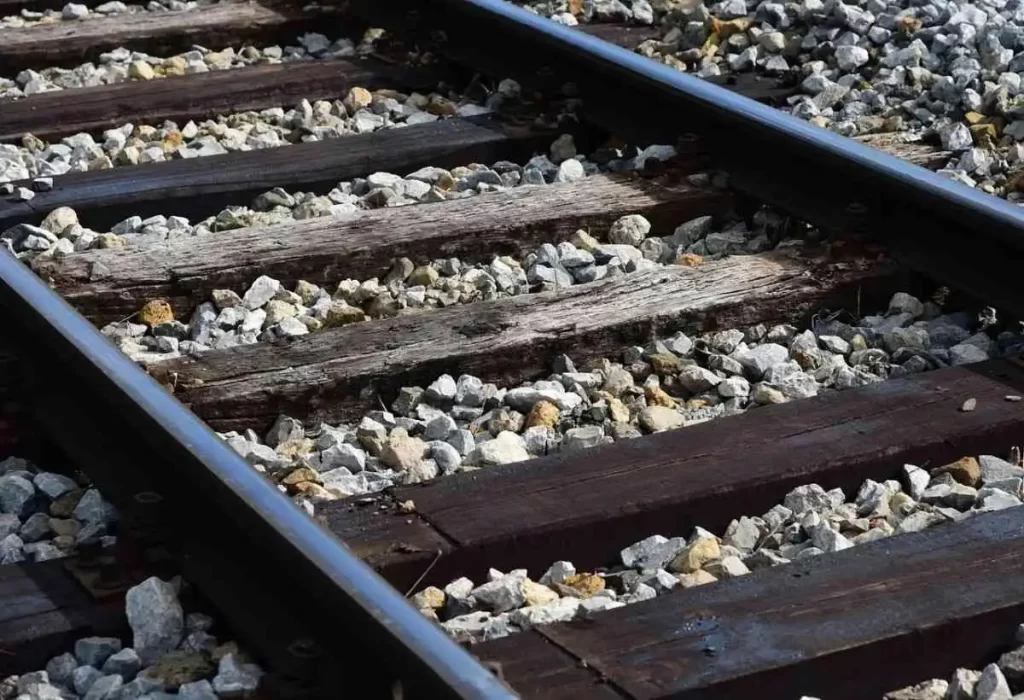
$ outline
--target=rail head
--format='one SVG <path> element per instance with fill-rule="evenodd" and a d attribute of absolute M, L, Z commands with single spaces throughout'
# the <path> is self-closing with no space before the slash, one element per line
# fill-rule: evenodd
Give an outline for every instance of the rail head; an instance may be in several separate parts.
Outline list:
<path fill-rule="evenodd" d="M 178 496 L 175 506 L 191 522 L 212 519 L 210 533 L 233 525 L 238 529 L 221 540 L 258 543 L 262 559 L 256 567 L 292 581 L 291 595 L 280 599 L 285 608 L 296 598 L 315 601 L 316 606 L 292 604 L 292 613 L 320 635 L 314 641 L 329 654 L 342 639 L 359 637 L 354 646 L 399 660 L 394 666 L 407 669 L 408 677 L 396 676 L 407 687 L 422 690 L 437 698 L 510 699 L 516 697 L 502 682 L 418 611 L 344 545 L 295 506 L 209 429 L 9 252 L 0 249 L 0 308 L 9 325 L 4 340 L 24 358 L 34 376 L 46 376 L 51 385 L 59 385 L 66 415 L 79 415 L 88 422 L 89 415 L 102 411 L 106 418 L 88 425 L 105 425 L 114 443 L 130 433 L 150 450 L 138 463 L 140 470 L 151 471 L 163 495 Z M 171 484 L 185 482 L 192 502 L 183 502 Z"/>

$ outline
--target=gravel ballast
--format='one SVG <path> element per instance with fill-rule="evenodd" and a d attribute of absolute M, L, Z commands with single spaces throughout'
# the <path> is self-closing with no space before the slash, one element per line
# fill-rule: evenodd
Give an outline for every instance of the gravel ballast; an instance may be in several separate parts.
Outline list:
<path fill-rule="evenodd" d="M 221 436 L 256 469 L 264 473 L 310 513 L 318 502 L 376 493 L 393 485 L 421 483 L 445 475 L 531 459 L 561 451 L 572 451 L 690 425 L 764 406 L 880 382 L 893 377 L 995 357 L 1024 346 L 1024 335 L 1007 332 L 992 340 L 976 317 L 965 313 L 943 314 L 937 306 L 900 292 L 884 314 L 853 320 L 820 320 L 804 331 L 788 325 L 724 330 L 691 338 L 681 332 L 645 347 L 627 347 L 619 357 L 601 359 L 579 368 L 566 356 L 559 357 L 546 379 L 514 386 L 498 386 L 469 375 L 442 375 L 426 387 L 404 387 L 387 409 L 368 411 L 360 421 L 338 425 L 309 425 L 282 415 L 266 434 L 228 432 Z"/>
<path fill-rule="evenodd" d="M 569 26 L 584 22 L 628 22 L 659 27 L 659 37 L 641 43 L 637 52 L 700 77 L 753 73 L 799 86 L 781 107 L 793 115 L 848 137 L 888 133 L 905 142 L 923 142 L 950 153 L 950 161 L 939 173 L 954 180 L 1015 201 L 1024 200 L 1024 113 L 1020 104 L 1024 66 L 1024 9 L 1015 2 L 978 2 L 862 0 L 847 3 L 840 0 L 783 3 L 772 0 L 724 0 L 708 5 L 677 0 L 557 0 L 526 4 L 526 8 Z"/>
<path fill-rule="evenodd" d="M 73 68 L 49 67 L 32 70 L 24 70 L 14 75 L 0 75 L 0 99 L 21 98 L 48 91 L 87 87 L 239 68 L 252 65 L 285 63 L 293 61 L 351 57 L 372 52 L 376 41 L 383 35 L 380 29 L 369 29 L 358 43 L 347 37 L 332 39 L 320 33 L 308 33 L 297 37 L 296 44 L 282 47 L 277 45 L 257 46 L 252 45 L 230 46 L 215 51 L 198 45 L 186 52 L 164 56 L 153 55 L 121 47 L 100 54 L 96 62 L 87 62 Z"/>
<path fill-rule="evenodd" d="M 709 215 L 680 225 L 668 236 L 646 238 L 652 225 L 641 215 L 627 215 L 615 221 L 607 232 L 578 231 L 565 241 L 544 244 L 524 256 L 495 256 L 488 264 L 449 257 L 418 265 L 408 258 L 398 259 L 383 278 L 340 280 L 328 287 L 300 281 L 290 291 L 273 277 L 261 276 L 241 295 L 226 289 L 214 290 L 210 300 L 197 306 L 186 324 L 175 320 L 170 305 L 164 300 L 149 301 L 135 318 L 107 325 L 101 330 L 134 360 L 151 362 L 236 346 L 305 335 L 322 329 L 451 306 L 570 287 L 670 265 L 699 266 L 706 259 L 761 252 L 777 245 L 762 232 L 749 230 L 742 221 L 715 228 Z M 626 228 L 642 238 L 637 246 L 623 243 Z M 784 240 L 778 245 L 797 246 L 802 240 Z M 425 191 L 430 191 L 423 181 L 410 180 Z M 465 177 L 474 178 L 485 171 L 470 171 Z M 517 170 L 509 170 L 503 174 L 518 176 Z"/>
<path fill-rule="evenodd" d="M 161 13 L 187 11 L 198 7 L 199 3 L 194 0 L 167 0 L 163 2 L 151 0 L 144 5 L 123 3 L 119 0 L 112 0 L 90 8 L 87 4 L 69 3 L 59 10 L 49 9 L 39 11 L 23 8 L 18 15 L 0 17 L 0 30 L 18 28 L 64 21 L 75 21 L 87 19 L 144 13 Z"/>
<path fill-rule="evenodd" d="M 215 629 L 215 620 L 202 612 L 186 612 L 178 598 L 184 583 L 178 578 L 171 581 L 150 577 L 127 591 L 126 611 L 131 633 L 129 645 L 117 637 L 87 637 L 76 640 L 66 652 L 52 658 L 42 670 L 6 677 L 0 684 L 0 698 L 82 698 L 86 700 L 127 700 L 135 698 L 179 698 L 183 700 L 203 700 L 250 697 L 257 691 L 263 672 L 235 642 L 222 642 L 210 631 Z"/>
<path fill-rule="evenodd" d="M 142 164 L 221 155 L 233 152 L 259 150 L 429 123 L 445 118 L 478 116 L 489 111 L 481 105 L 466 101 L 454 93 L 408 94 L 392 90 L 371 91 L 354 86 L 342 100 L 303 100 L 293 108 L 274 107 L 255 112 L 239 112 L 197 122 L 191 120 L 183 124 L 167 121 L 157 125 L 126 123 L 98 134 L 81 132 L 51 143 L 29 134 L 22 136 L 21 145 L 0 144 L 0 183 L 35 178 L 51 178 L 71 172 L 86 172 Z M 53 186 L 51 181 L 43 184 L 46 189 Z"/>
<path fill-rule="evenodd" d="M 866 480 L 852 499 L 838 488 L 827 491 L 816 483 L 797 487 L 762 516 L 735 518 L 720 536 L 699 527 L 685 536 L 652 535 L 622 550 L 614 566 L 590 572 L 578 572 L 570 561 L 555 562 L 534 582 L 523 568 L 506 573 L 491 569 L 487 581 L 478 584 L 462 576 L 442 588 L 430 586 L 412 595 L 411 602 L 460 642 L 479 642 L 499 638 L 534 626 L 585 618 L 595 613 L 646 600 L 674 590 L 694 587 L 811 557 L 829 554 L 894 535 L 916 532 L 947 522 L 958 522 L 973 515 L 1021 505 L 1024 468 L 991 455 L 964 458 L 928 471 L 909 464 L 902 467 L 900 478 L 883 482 Z M 993 700 L 1001 695 L 934 696 Z M 933 696 L 899 695 L 900 700 Z"/>
<path fill-rule="evenodd" d="M 20 457 L 8 457 L 0 462 L 0 565 L 62 558 L 74 553 L 79 544 L 97 542 L 104 547 L 112 545 L 115 540 L 114 531 L 118 518 L 116 510 L 93 488 L 84 487 L 68 476 L 46 471 Z"/>
<path fill-rule="evenodd" d="M 959 668 L 947 679 L 932 679 L 884 694 L 883 700 L 1019 700 L 1024 697 L 1024 624 L 1020 624 L 1014 636 L 1014 646 L 980 670 Z"/>

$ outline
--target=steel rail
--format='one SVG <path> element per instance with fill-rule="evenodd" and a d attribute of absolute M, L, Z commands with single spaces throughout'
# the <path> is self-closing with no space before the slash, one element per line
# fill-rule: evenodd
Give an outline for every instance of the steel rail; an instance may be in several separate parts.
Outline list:
<path fill-rule="evenodd" d="M 405 697 L 507 699 L 516 697 L 490 672 L 417 610 L 338 540 L 301 511 L 204 424 L 177 401 L 8 251 L 0 249 L 0 315 L 7 320 L 4 342 L 15 346 L 34 374 L 52 379 L 75 415 L 103 414 L 113 442 L 138 436 L 151 452 L 137 460 L 140 469 L 163 472 L 162 484 L 184 481 L 192 502 L 175 504 L 183 518 L 197 519 L 229 512 L 235 527 L 247 530 L 221 538 L 224 544 L 252 538 L 259 543 L 263 558 L 249 575 L 283 576 L 292 583 L 287 596 L 317 603 L 292 607 L 304 627 L 322 633 L 315 641 L 328 651 L 341 639 L 354 638 L 356 649 L 366 646 L 367 657 L 388 658 L 396 679 L 406 680 Z M 248 583 L 259 588 L 258 578 Z M 409 694 L 410 687 L 424 692 Z"/>
<path fill-rule="evenodd" d="M 726 170 L 734 187 L 763 203 L 774 204 L 808 222 L 831 230 L 854 229 L 878 235 L 895 250 L 906 250 L 908 262 L 991 303 L 1002 304 L 1024 314 L 1024 300 L 1004 284 L 1018 274 L 1008 261 L 1024 252 L 1024 208 L 960 184 L 932 172 L 605 41 L 531 13 L 503 0 L 349 0 L 353 12 L 418 42 L 431 35 L 437 51 L 494 76 L 530 80 L 542 75 L 574 83 L 583 105 L 583 116 L 639 143 L 668 142 L 685 133 L 697 133 L 700 147 L 715 165 Z M 932 255 L 932 247 L 945 247 L 945 260 Z M 975 279 L 964 273 L 978 267 Z"/>

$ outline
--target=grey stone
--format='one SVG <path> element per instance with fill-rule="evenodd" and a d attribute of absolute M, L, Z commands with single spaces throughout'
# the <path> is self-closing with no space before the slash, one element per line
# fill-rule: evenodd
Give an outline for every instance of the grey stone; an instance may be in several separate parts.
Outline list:
<path fill-rule="evenodd" d="M 275 448 L 282 443 L 292 439 L 304 437 L 304 429 L 302 423 L 297 420 L 284 415 L 279 415 L 265 437 L 265 443 L 271 447 Z"/>
<path fill-rule="evenodd" d="M 988 664 L 982 671 L 975 687 L 975 700 L 1011 700 L 1012 694 L 1006 679 L 997 664 Z"/>
<path fill-rule="evenodd" d="M 524 607 L 516 610 L 509 615 L 509 621 L 524 630 L 529 629 L 534 626 L 550 624 L 572 620 L 576 615 L 580 606 L 580 600 L 572 597 L 566 597 L 543 604 Z"/>
<path fill-rule="evenodd" d="M 835 51 L 835 55 L 839 68 L 845 71 L 852 71 L 867 63 L 869 59 L 869 55 L 867 50 L 858 46 L 838 46 Z"/>
<path fill-rule="evenodd" d="M 735 547 L 741 551 L 748 552 L 752 551 L 757 544 L 760 538 L 760 530 L 755 521 L 748 517 L 744 516 L 737 520 L 733 520 L 727 528 L 723 538 L 723 544 L 729 545 Z"/>
<path fill-rule="evenodd" d="M 634 214 L 621 217 L 613 223 L 609 231 L 608 238 L 613 244 L 626 245 L 638 247 L 651 230 L 651 224 L 644 216 Z"/>
<path fill-rule="evenodd" d="M 699 393 L 710 389 L 716 386 L 721 382 L 721 378 L 709 370 L 699 366 L 691 365 L 682 369 L 679 373 L 677 378 L 681 385 L 690 393 Z"/>
<path fill-rule="evenodd" d="M 17 533 L 21 528 L 21 518 L 10 513 L 0 514 L 0 538 L 5 537 L 13 533 Z"/>
<path fill-rule="evenodd" d="M 96 681 L 103 676 L 102 672 L 90 666 L 81 666 L 75 670 L 72 676 L 72 685 L 76 693 L 84 696 Z"/>
<path fill-rule="evenodd" d="M 814 546 L 826 553 L 839 551 L 855 546 L 847 538 L 832 528 L 826 523 L 821 523 L 810 532 L 812 542 Z"/>
<path fill-rule="evenodd" d="M 955 482 L 951 484 L 938 484 L 930 486 L 923 493 L 920 500 L 925 503 L 936 505 L 945 505 L 961 511 L 966 510 L 973 506 L 977 498 L 977 490 L 971 487 Z"/>
<path fill-rule="evenodd" d="M 219 663 L 217 675 L 213 679 L 212 685 L 216 694 L 220 696 L 236 696 L 254 692 L 258 688 L 262 672 L 257 665 L 244 663 L 238 660 L 235 654 L 229 653 L 222 657 Z"/>
<path fill-rule="evenodd" d="M 942 679 L 934 679 L 888 693 L 884 696 L 884 700 L 946 700 L 949 685 L 948 682 Z"/>
<path fill-rule="evenodd" d="M 118 690 L 123 686 L 123 679 L 118 675 L 104 675 L 94 681 L 82 700 L 115 700 L 118 696 Z"/>
<path fill-rule="evenodd" d="M 526 599 L 523 584 L 524 577 L 513 574 L 507 574 L 493 581 L 483 584 L 472 590 L 471 596 L 482 606 L 496 613 L 506 612 L 522 606 Z"/>
<path fill-rule="evenodd" d="M 471 463 L 485 466 L 512 463 L 531 459 L 521 436 L 509 431 L 501 431 L 494 439 L 478 444 L 468 459 Z"/>
<path fill-rule="evenodd" d="M 440 406 L 451 405 L 456 396 L 458 387 L 455 381 L 450 375 L 444 374 L 427 387 L 424 396 L 425 400 L 432 404 Z"/>
<path fill-rule="evenodd" d="M 25 542 L 35 542 L 40 540 L 50 533 L 50 517 L 44 513 L 35 513 L 24 522 L 18 532 L 19 536 Z"/>
<path fill-rule="evenodd" d="M 133 648 L 125 648 L 109 656 L 103 664 L 101 669 L 104 674 L 116 674 L 122 677 L 126 681 L 132 680 L 141 668 L 141 661 Z"/>
<path fill-rule="evenodd" d="M 361 472 L 366 466 L 366 452 L 348 443 L 340 443 L 320 452 L 320 471 L 327 471 L 343 467 L 355 472 Z"/>
<path fill-rule="evenodd" d="M 12 533 L 0 540 L 0 564 L 7 564 L 16 563 L 26 560 L 22 549 L 24 544 L 20 537 Z"/>
<path fill-rule="evenodd" d="M 1020 687 L 1024 682 L 1024 645 L 1015 649 L 1002 654 L 996 663 L 1009 683 L 1014 687 Z"/>
<path fill-rule="evenodd" d="M 276 293 L 280 290 L 281 285 L 278 280 L 265 276 L 261 276 L 256 279 L 243 296 L 242 302 L 245 307 L 250 310 L 254 310 L 263 306 L 274 297 Z"/>
<path fill-rule="evenodd" d="M 945 150 L 957 152 L 969 149 L 973 144 L 973 138 L 971 133 L 967 126 L 960 122 L 953 122 L 952 124 L 939 130 L 942 145 Z"/>
<path fill-rule="evenodd" d="M 919 467 L 915 467 L 912 465 L 903 465 L 903 482 L 906 486 L 907 493 L 915 500 L 920 500 L 922 495 L 925 491 L 931 478 L 927 472 Z"/>
<path fill-rule="evenodd" d="M 605 438 L 604 432 L 601 426 L 593 425 L 569 429 L 566 433 L 563 440 L 563 449 L 568 450 L 580 450 L 590 448 L 602 443 Z"/>
<path fill-rule="evenodd" d="M 195 682 L 183 684 L 178 688 L 178 696 L 179 700 L 217 700 L 217 697 L 210 682 L 206 680 L 201 680 Z"/>
<path fill-rule="evenodd" d="M 434 461 L 443 474 L 451 474 L 458 470 L 462 462 L 462 456 L 457 449 L 448 443 L 440 440 L 429 442 L 429 447 L 428 456 Z"/>
<path fill-rule="evenodd" d="M 60 685 L 70 688 L 73 688 L 73 675 L 79 664 L 72 653 L 65 653 L 50 659 L 46 666 L 46 671 L 51 682 Z"/>
<path fill-rule="evenodd" d="M 474 450 L 476 445 L 475 438 L 469 430 L 461 429 L 448 435 L 444 441 L 456 449 L 457 452 L 463 457 L 470 455 Z"/>
<path fill-rule="evenodd" d="M 133 647 L 144 664 L 153 663 L 162 653 L 175 649 L 183 636 L 184 626 L 183 612 L 174 588 L 171 584 L 154 577 L 150 578 L 129 590 L 126 595 L 126 606 L 128 622 L 133 632 Z"/>
<path fill-rule="evenodd" d="M 890 301 L 887 313 L 893 314 L 910 313 L 915 319 L 923 314 L 924 308 L 922 302 L 912 295 L 902 292 L 898 292 L 893 295 Z"/>
<path fill-rule="evenodd" d="M 828 495 L 820 485 L 812 484 L 799 486 L 786 495 L 783 505 L 797 515 L 804 513 L 809 510 L 814 510 L 831 507 L 831 502 Z"/>
<path fill-rule="evenodd" d="M 471 375 L 461 375 L 458 380 L 456 387 L 456 392 L 454 398 L 455 403 L 459 405 L 473 407 L 482 406 L 485 398 L 484 384 L 480 379 Z"/>
<path fill-rule="evenodd" d="M 987 484 L 993 481 L 1018 478 L 1024 478 L 1024 468 L 1018 467 L 1000 458 L 990 455 L 978 455 L 978 462 L 980 467 L 982 484 Z"/>
<path fill-rule="evenodd" d="M 653 535 L 624 549 L 620 553 L 620 558 L 625 566 L 638 569 L 652 569 L 663 568 L 687 548 L 686 538 L 676 537 L 669 539 L 659 535 Z"/>
<path fill-rule="evenodd" d="M 65 493 L 75 489 L 78 486 L 74 480 L 61 474 L 46 472 L 37 473 L 33 478 L 33 483 L 38 490 L 52 500 L 54 500 Z"/>
<path fill-rule="evenodd" d="M 22 518 L 26 517 L 36 510 L 35 488 L 32 482 L 24 477 L 17 474 L 8 474 L 0 477 L 0 512 L 12 514 Z"/>
<path fill-rule="evenodd" d="M 989 359 L 988 353 L 984 350 L 971 343 L 962 343 L 949 348 L 950 363 L 955 366 L 984 361 Z"/>
<path fill-rule="evenodd" d="M 457 642 L 477 642 L 500 638 L 509 634 L 508 619 L 505 615 L 494 616 L 484 610 L 456 616 L 440 624 Z"/>
<path fill-rule="evenodd" d="M 978 510 L 988 512 L 1005 509 L 1005 508 L 1016 507 L 1022 504 L 1021 500 L 1007 492 L 996 489 L 983 489 L 978 492 L 977 506 Z"/>
<path fill-rule="evenodd" d="M 921 531 L 940 523 L 946 522 L 945 518 L 939 514 L 925 511 L 917 511 L 909 515 L 901 521 L 896 527 L 895 534 L 902 534 Z"/>
<path fill-rule="evenodd" d="M 749 574 L 750 570 L 739 556 L 731 555 L 706 563 L 703 569 L 719 579 L 728 578 L 733 578 Z"/>
<path fill-rule="evenodd" d="M 786 347 L 773 343 L 766 343 L 746 350 L 737 352 L 734 356 L 751 374 L 754 379 L 761 379 L 770 368 L 787 360 L 790 354 Z"/>
<path fill-rule="evenodd" d="M 93 524 L 106 524 L 117 520 L 117 515 L 112 505 L 103 499 L 100 493 L 95 489 L 88 489 L 73 511 L 74 517 L 84 523 Z"/>
<path fill-rule="evenodd" d="M 165 693 L 163 693 L 164 685 L 163 681 L 149 678 L 145 676 L 139 676 L 127 683 L 120 688 L 117 698 L 117 700 L 134 700 L 145 697 L 150 700 L 164 700 Z"/>
<path fill-rule="evenodd" d="M 563 583 L 568 577 L 576 575 L 576 570 L 572 563 L 567 561 L 558 561 L 551 565 L 539 579 L 539 583 L 549 586 L 553 584 Z"/>

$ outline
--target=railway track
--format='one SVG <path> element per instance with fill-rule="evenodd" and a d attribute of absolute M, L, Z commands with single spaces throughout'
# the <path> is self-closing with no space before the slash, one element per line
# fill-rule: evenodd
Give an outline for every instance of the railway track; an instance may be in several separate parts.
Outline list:
<path fill-rule="evenodd" d="M 497 0 L 299 5 L 231 2 L 67 7 L 44 0 L 1 0 L 0 63 L 0 473 L 0 696 L 25 698 L 397 697 L 1006 699 L 1024 691 L 1024 593 L 1017 579 L 1024 519 L 1022 300 L 1017 282 L 1024 217 L 1015 205 L 931 173 L 952 161 L 951 152 L 883 133 L 849 140 L 776 111 L 795 95 L 787 81 L 687 75 L 642 57 L 661 30 L 616 23 L 564 27 Z"/>

